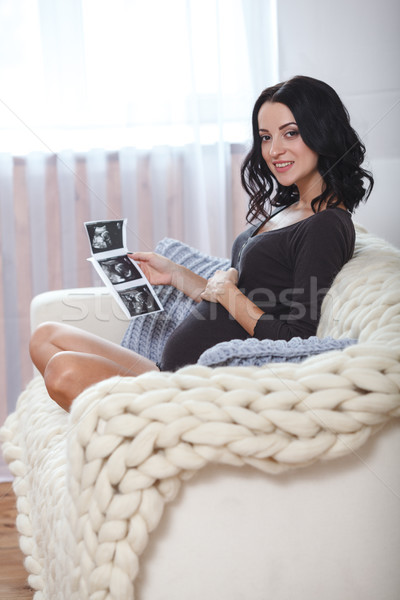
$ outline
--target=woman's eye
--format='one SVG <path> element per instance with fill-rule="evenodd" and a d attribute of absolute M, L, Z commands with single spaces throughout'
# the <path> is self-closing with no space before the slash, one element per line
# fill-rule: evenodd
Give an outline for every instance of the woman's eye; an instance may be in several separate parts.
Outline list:
<path fill-rule="evenodd" d="M 295 137 L 300 133 L 296 130 L 289 130 L 291 131 L 287 131 L 285 135 L 290 138 L 294 138 Z"/>
<path fill-rule="evenodd" d="M 271 137 L 268 135 L 264 135 L 262 136 L 261 137 L 261 141 L 263 142 L 270 141 Z"/>

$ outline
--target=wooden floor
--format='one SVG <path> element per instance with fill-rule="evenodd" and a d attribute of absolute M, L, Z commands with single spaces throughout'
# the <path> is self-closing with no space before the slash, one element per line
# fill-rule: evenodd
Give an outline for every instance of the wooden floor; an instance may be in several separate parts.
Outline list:
<path fill-rule="evenodd" d="M 12 489 L 11 483 L 0 483 L 0 596 L 1 600 L 9 600 L 13 599 L 30 600 L 33 598 L 33 592 L 27 583 L 27 572 L 23 565 L 24 556 L 19 548 L 18 541 L 18 534 L 15 526 L 16 512 L 16 499 Z"/>

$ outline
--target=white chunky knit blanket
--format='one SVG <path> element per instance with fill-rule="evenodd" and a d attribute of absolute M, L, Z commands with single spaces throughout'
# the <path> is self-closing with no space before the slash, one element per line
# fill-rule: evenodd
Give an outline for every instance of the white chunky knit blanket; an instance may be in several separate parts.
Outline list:
<path fill-rule="evenodd" d="M 69 416 L 48 399 L 41 377 L 36 378 L 20 397 L 16 412 L 9 416 L 1 432 L 4 454 L 15 477 L 14 487 L 18 498 L 18 523 L 30 584 L 36 591 L 35 600 L 50 599 L 133 599 L 140 557 L 163 514 L 165 504 L 174 498 L 183 482 L 212 462 L 240 466 L 248 464 L 270 475 L 351 453 L 389 420 L 400 416 L 400 252 L 384 242 L 358 229 L 355 256 L 338 275 L 324 303 L 318 336 L 358 338 L 358 344 L 295 363 L 275 364 L 262 367 L 222 367 L 214 369 L 197 365 L 173 373 L 149 373 L 137 378 L 113 378 L 87 389 L 74 403 Z"/>

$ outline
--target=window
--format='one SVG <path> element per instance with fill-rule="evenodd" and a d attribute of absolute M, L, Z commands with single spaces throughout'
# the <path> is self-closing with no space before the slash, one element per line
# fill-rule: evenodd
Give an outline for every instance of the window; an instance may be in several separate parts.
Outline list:
<path fill-rule="evenodd" d="M 3 87 L 0 110 L 0 150 L 21 153 L 38 149 L 56 151 L 65 148 L 84 150 L 94 147 L 118 148 L 124 146 L 150 147 L 163 144 L 176 145 L 193 142 L 242 141 L 248 138 L 250 113 L 255 94 L 252 83 L 252 50 L 248 45 L 253 36 L 248 26 L 251 21 L 245 13 L 260 6 L 260 1 L 221 0 L 75 0 L 11 0 L 0 3 L 0 16 L 3 28 L 0 70 Z M 266 75 L 265 86 L 271 82 Z"/>

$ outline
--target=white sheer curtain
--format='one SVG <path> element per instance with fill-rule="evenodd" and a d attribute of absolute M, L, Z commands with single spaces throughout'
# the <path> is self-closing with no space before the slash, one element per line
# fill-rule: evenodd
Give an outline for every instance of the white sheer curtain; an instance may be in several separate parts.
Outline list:
<path fill-rule="evenodd" d="M 262 88 L 277 81 L 276 0 L 94 0 L 0 0 L 0 82 L 0 217 L 1 221 L 0 260 L 0 351 L 3 357 L 0 368 L 0 423 L 15 404 L 16 398 L 32 374 L 27 348 L 29 336 L 29 304 L 33 295 L 49 289 L 97 284 L 85 259 L 89 252 L 82 225 L 84 220 L 128 217 L 130 248 L 151 248 L 162 236 L 178 237 L 200 249 L 219 255 L 227 255 L 236 230 L 244 226 L 245 199 L 240 191 L 239 167 L 250 132 L 250 115 L 254 100 Z"/>
<path fill-rule="evenodd" d="M 3 51 L 1 60 L 2 88 L 1 127 L 13 132 L 13 138 L 0 140 L 0 149 L 19 152 L 35 149 L 57 151 L 66 147 L 86 150 L 95 146 L 118 149 L 124 144 L 148 148 L 163 144 L 214 143 L 221 140 L 240 141 L 246 140 L 249 113 L 255 93 L 276 78 L 276 42 L 274 1 L 268 0 L 113 0 L 2 0 L 0 7 Z"/>

